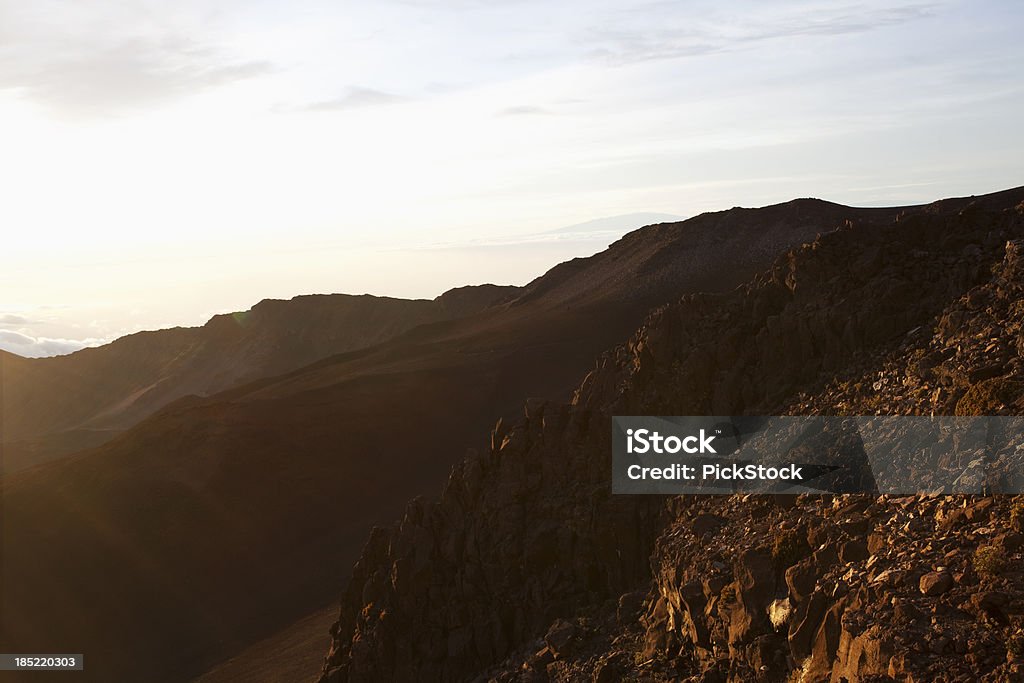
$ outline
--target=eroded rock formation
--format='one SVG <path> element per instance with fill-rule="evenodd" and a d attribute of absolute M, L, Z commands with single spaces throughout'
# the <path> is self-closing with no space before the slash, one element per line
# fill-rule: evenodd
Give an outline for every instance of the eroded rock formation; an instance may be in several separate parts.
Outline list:
<path fill-rule="evenodd" d="M 1017 658 L 1024 655 L 1024 576 L 1019 571 L 1023 507 L 1010 497 L 749 496 L 669 498 L 613 496 L 609 493 L 609 417 L 614 414 L 1013 414 L 1024 392 L 1020 338 L 1024 205 L 950 207 L 941 203 L 885 223 L 847 226 L 783 256 L 770 271 L 728 295 L 692 295 L 653 314 L 630 342 L 607 354 L 581 385 L 571 406 L 529 401 L 522 422 L 495 427 L 490 450 L 458 465 L 438 503 L 413 502 L 396 528 L 374 532 L 346 590 L 321 681 L 540 680 L 848 681 L 1018 681 Z"/>

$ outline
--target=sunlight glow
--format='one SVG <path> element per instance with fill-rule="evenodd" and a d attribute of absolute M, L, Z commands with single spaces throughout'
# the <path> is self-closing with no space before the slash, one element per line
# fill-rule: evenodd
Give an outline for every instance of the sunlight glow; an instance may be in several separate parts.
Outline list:
<path fill-rule="evenodd" d="M 262 298 L 335 290 L 430 298 L 453 286 L 489 281 L 523 284 L 562 259 L 599 250 L 608 240 L 533 242 L 528 257 L 511 264 L 496 250 L 481 253 L 421 247 L 527 236 L 603 216 L 650 210 L 681 215 L 811 195 L 846 203 L 910 203 L 1020 185 L 1019 122 L 1024 116 L 1024 90 L 1013 67 L 1023 56 L 1020 8 L 999 2 L 864 3 L 853 9 L 840 2 L 723 3 L 522 2 L 226 3 L 216 9 L 191 1 L 156 8 L 136 1 L 105 9 L 58 0 L 29 4 L 0 0 L 0 37 L 9 51 L 0 71 L 0 223 L 3 227 L 0 316 L 29 309 L 32 324 L 0 324 L 0 329 L 30 338 L 97 341 L 151 326 L 200 323 L 215 311 L 243 310 Z"/>

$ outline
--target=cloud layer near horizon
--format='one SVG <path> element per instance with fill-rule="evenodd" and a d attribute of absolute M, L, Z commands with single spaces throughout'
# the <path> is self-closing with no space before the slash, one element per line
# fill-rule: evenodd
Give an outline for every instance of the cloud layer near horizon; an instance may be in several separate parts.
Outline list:
<path fill-rule="evenodd" d="M 42 337 L 35 337 L 20 331 L 5 329 L 0 329 L 0 349 L 25 357 L 34 358 L 61 355 L 72 353 L 87 347 L 103 344 L 106 340 L 96 339 L 58 339 Z"/>

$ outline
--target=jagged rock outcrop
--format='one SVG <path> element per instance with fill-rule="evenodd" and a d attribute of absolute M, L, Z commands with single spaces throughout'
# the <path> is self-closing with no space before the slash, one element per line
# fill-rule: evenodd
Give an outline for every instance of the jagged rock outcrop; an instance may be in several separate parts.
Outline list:
<path fill-rule="evenodd" d="M 1011 412 L 1019 399 L 1020 259 L 1024 206 L 951 206 L 939 204 L 883 224 L 847 225 L 783 256 L 769 272 L 728 295 L 695 294 L 656 312 L 629 343 L 606 355 L 577 391 L 572 406 L 529 405 L 523 423 L 496 427 L 491 451 L 458 467 L 439 504 L 414 504 L 396 529 L 375 532 L 346 592 L 322 682 L 396 680 L 613 680 L 642 675 L 646 680 L 743 681 L 860 681 L 1017 680 L 1016 656 L 1024 655 L 1024 636 L 1017 635 L 1024 577 L 1006 568 L 1019 561 L 1019 538 L 1009 535 L 1010 499 L 768 496 L 674 498 L 608 496 L 610 414 L 810 414 L 948 410 L 969 411 L 964 399 Z M 903 392 L 889 376 L 932 346 L 947 350 L 926 369 L 934 373 Z M 571 648 L 553 648 L 543 638 L 558 617 L 572 628 Z M 649 593 L 641 614 L 619 620 L 620 605 L 647 584 Z M 990 370 L 979 360 L 998 347 L 1002 365 Z M 933 401 L 935 382 L 949 389 Z"/>
<path fill-rule="evenodd" d="M 523 641 L 545 631 L 554 618 L 572 615 L 580 605 L 618 595 L 647 576 L 646 556 L 658 528 L 659 501 L 611 496 L 607 474 L 611 457 L 606 437 L 612 427 L 607 417 L 579 407 L 529 403 L 524 421 L 511 428 L 497 425 L 491 449 L 456 466 L 439 502 L 412 501 L 396 528 L 374 530 L 345 594 L 340 619 L 331 632 L 335 639 L 323 681 L 426 680 L 462 680 L 501 658 Z"/>
<path fill-rule="evenodd" d="M 855 405 L 863 414 L 955 415 L 1020 414 L 1024 406 L 1021 402 L 1024 386 L 1019 383 L 1024 361 L 1022 302 L 1024 298 L 1024 241 L 1013 239 L 1005 244 L 1001 260 L 991 262 L 991 277 L 952 302 L 931 323 L 910 330 L 882 362 L 861 363 L 814 395 L 806 394 L 789 407 L 794 412 L 820 411 L 832 406 L 839 411 L 849 413 Z"/>
<path fill-rule="evenodd" d="M 850 225 L 791 252 L 777 262 L 773 269 L 742 289 L 726 294 L 694 294 L 656 313 L 629 344 L 603 360 L 602 367 L 590 375 L 579 390 L 578 402 L 588 405 L 602 402 L 612 385 L 626 387 L 612 408 L 623 414 L 766 414 L 798 391 L 813 391 L 840 372 L 877 358 L 881 345 L 892 344 L 908 332 L 927 323 L 973 286 L 989 281 L 992 267 L 1003 259 L 1007 242 L 1020 236 L 1021 215 L 1015 210 L 997 212 L 971 208 L 949 216 L 924 212 L 903 215 L 893 224 Z"/>
<path fill-rule="evenodd" d="M 1022 536 L 1004 529 L 1014 510 L 1024 505 L 1021 498 L 802 496 L 791 506 L 778 506 L 768 497 L 701 499 L 680 514 L 663 534 L 654 556 L 655 572 L 649 614 L 662 616 L 648 620 L 644 656 L 661 658 L 662 668 L 693 680 L 780 681 L 1019 681 L 1015 646 L 1024 599 L 1024 575 L 1016 565 Z M 709 508 L 730 519 L 725 532 L 699 543 L 688 530 L 689 519 Z M 851 556 L 843 552 L 853 544 L 863 551 Z"/>

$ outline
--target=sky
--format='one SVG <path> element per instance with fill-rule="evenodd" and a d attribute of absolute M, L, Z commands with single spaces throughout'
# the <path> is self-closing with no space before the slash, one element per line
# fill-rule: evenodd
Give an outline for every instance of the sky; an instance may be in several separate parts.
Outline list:
<path fill-rule="evenodd" d="M 642 211 L 677 216 L 812 196 L 853 205 L 909 204 L 1023 185 L 1024 5 L 1013 1 L 861 2 L 832 1 L 414 0 L 161 1 L 0 0 L 0 347 L 26 356 L 64 353 L 141 329 L 200 324 L 215 313 L 247 309 L 257 301 L 319 291 L 429 298 L 458 285 L 486 282 L 524 284 L 563 259 L 592 254 L 632 227 L 629 217 Z M 594 219 L 623 216 L 618 225 L 553 232 Z"/>

